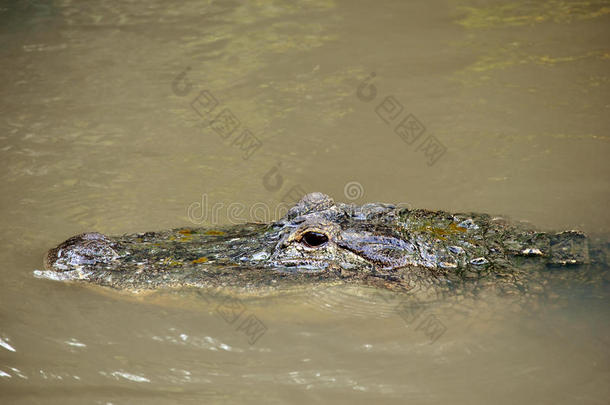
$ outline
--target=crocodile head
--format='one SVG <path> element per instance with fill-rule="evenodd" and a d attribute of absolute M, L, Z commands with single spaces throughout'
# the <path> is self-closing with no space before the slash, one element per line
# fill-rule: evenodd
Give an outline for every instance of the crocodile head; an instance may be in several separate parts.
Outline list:
<path fill-rule="evenodd" d="M 308 280 L 385 279 L 395 277 L 406 268 L 411 268 L 411 274 L 418 269 L 418 252 L 414 245 L 398 233 L 392 223 L 396 211 L 394 206 L 385 204 L 369 204 L 359 207 L 349 204 L 337 204 L 328 196 L 321 193 L 312 193 L 305 196 L 279 220 L 270 224 L 252 224 L 236 225 L 213 230 L 202 228 L 172 230 L 110 237 L 97 233 L 86 233 L 72 237 L 47 253 L 45 260 L 45 270 L 35 272 L 36 276 L 58 280 L 82 280 L 123 289 L 159 288 L 165 286 L 187 285 L 202 286 L 253 286 L 270 285 L 279 281 L 299 284 Z"/>
<path fill-rule="evenodd" d="M 384 204 L 371 204 L 361 207 L 343 204 L 337 204 L 328 196 L 321 193 L 312 193 L 307 195 L 290 210 L 287 215 L 275 224 L 275 228 L 279 228 L 279 242 L 273 247 L 273 253 L 266 265 L 280 267 L 291 267 L 302 271 L 319 272 L 335 269 L 341 270 L 345 273 L 356 271 L 389 270 L 417 264 L 416 247 L 411 243 L 400 237 L 391 226 L 384 226 L 383 221 L 370 221 L 371 217 L 380 217 L 391 212 L 395 206 Z"/>

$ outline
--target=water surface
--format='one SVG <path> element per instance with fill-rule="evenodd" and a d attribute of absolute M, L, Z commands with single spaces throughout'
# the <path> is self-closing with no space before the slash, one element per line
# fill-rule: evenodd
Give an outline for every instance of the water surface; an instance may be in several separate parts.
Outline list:
<path fill-rule="evenodd" d="M 238 301 L 239 317 L 230 316 L 221 300 L 194 292 L 138 297 L 33 278 L 45 251 L 73 234 L 91 230 L 116 234 L 174 227 L 274 219 L 305 192 L 323 191 L 339 201 L 403 203 L 408 206 L 455 211 L 483 211 L 529 221 L 545 229 L 579 229 L 595 235 L 610 231 L 609 47 L 610 5 L 607 1 L 301 1 L 106 2 L 100 1 L 5 1 L 0 7 L 0 112 L 0 166 L 2 225 L 0 232 L 0 395 L 5 403 L 329 403 L 518 403 L 605 403 L 610 394 L 608 288 L 556 288 L 561 304 L 524 309 L 511 300 L 492 297 L 460 303 L 439 303 L 413 315 L 398 311 L 401 299 L 364 288 L 338 287 L 264 299 Z M 221 112 L 234 124 L 213 128 L 208 122 Z M 426 327 L 431 319 L 445 328 L 439 337 Z M 248 318 L 259 320 L 263 333 L 249 330 Z"/>

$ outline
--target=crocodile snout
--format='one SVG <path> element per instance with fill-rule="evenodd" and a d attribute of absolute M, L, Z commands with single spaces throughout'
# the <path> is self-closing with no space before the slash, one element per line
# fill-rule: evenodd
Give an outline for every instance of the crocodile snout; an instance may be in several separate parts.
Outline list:
<path fill-rule="evenodd" d="M 113 242 L 103 234 L 94 232 L 80 234 L 67 240 L 56 247 L 48 251 L 44 259 L 44 266 L 46 270 L 51 270 L 60 271 L 67 270 L 76 266 L 91 265 L 98 263 L 106 263 L 115 259 L 119 256 L 115 250 L 115 246 Z"/>

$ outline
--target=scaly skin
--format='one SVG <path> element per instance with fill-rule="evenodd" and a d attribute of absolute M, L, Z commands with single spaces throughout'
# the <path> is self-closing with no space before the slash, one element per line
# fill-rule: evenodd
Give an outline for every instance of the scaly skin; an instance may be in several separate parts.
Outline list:
<path fill-rule="evenodd" d="M 105 286 L 135 291 L 173 287 L 219 288 L 224 287 L 253 292 L 284 287 L 297 287 L 320 283 L 356 282 L 400 290 L 452 288 L 467 285 L 474 286 L 493 285 L 506 292 L 528 292 L 539 290 L 553 267 L 560 267 L 565 273 L 578 274 L 572 268 L 591 263 L 588 237 L 577 231 L 550 233 L 537 231 L 525 225 L 482 214 L 452 214 L 447 212 L 400 208 L 387 204 L 368 204 L 359 206 L 337 203 L 322 193 L 308 194 L 280 220 L 270 224 L 248 224 L 216 228 L 187 228 L 110 237 L 97 233 L 86 233 L 69 239 L 47 253 L 44 264 L 46 271 L 36 271 L 36 276 L 60 280 L 78 280 Z"/>

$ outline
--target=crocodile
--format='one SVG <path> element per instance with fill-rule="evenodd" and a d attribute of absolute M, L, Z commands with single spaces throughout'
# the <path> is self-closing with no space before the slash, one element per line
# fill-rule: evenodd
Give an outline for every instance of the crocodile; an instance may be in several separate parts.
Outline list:
<path fill-rule="evenodd" d="M 374 203 L 360 205 L 337 203 L 329 196 L 317 192 L 306 195 L 280 219 L 271 223 L 250 223 L 220 227 L 183 228 L 110 237 L 94 231 L 77 235 L 48 251 L 44 259 L 44 270 L 35 270 L 36 277 L 56 280 L 85 282 L 125 290 L 138 291 L 168 288 L 231 288 L 246 291 L 274 290 L 284 287 L 308 286 L 314 283 L 355 283 L 394 290 L 413 291 L 423 287 L 494 286 L 505 292 L 532 292 L 543 287 L 548 275 L 567 274 L 568 278 L 583 273 L 579 269 L 600 261 L 600 249 L 594 248 L 589 237 L 580 231 L 542 232 L 525 223 L 479 213 L 455 213 L 408 208 L 390 204 Z"/>

